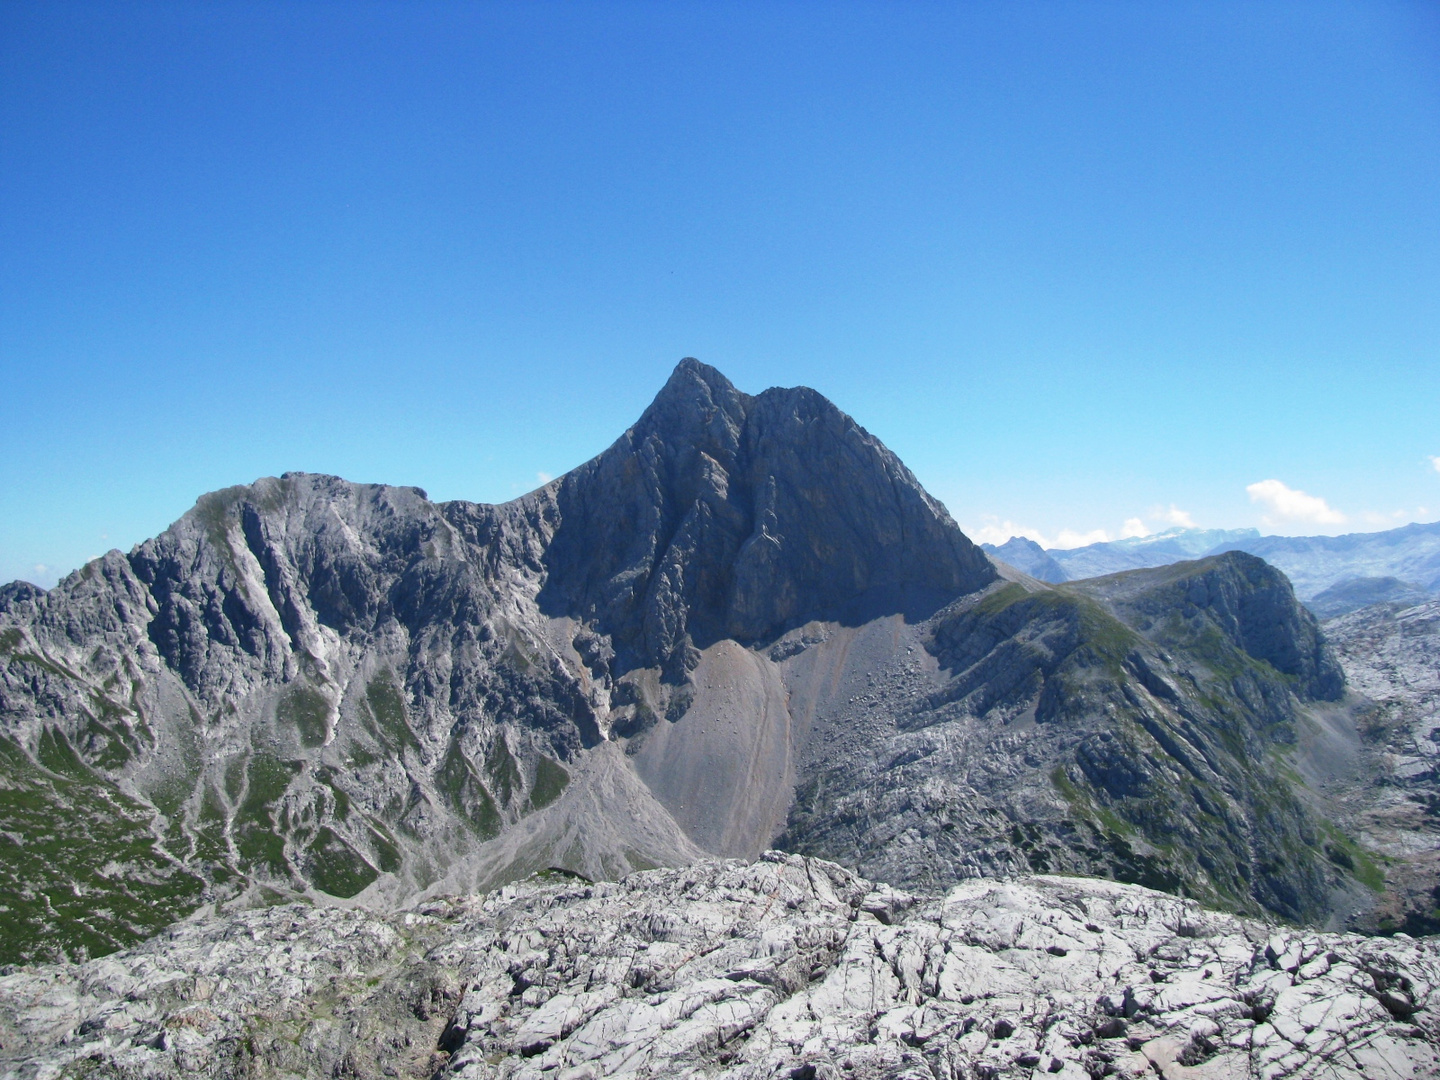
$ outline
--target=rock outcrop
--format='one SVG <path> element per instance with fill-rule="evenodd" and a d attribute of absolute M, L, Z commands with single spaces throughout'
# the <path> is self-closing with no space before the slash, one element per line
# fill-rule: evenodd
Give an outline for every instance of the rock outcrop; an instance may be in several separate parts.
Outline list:
<path fill-rule="evenodd" d="M 0 976 L 0 1069 L 6 1077 L 52 1076 L 63 1070 L 96 1077 L 411 1076 L 577 1080 L 602 1076 L 970 1080 L 975 1077 L 1157 1077 L 1168 1080 L 1311 1077 L 1376 1080 L 1434 1076 L 1440 1068 L 1440 946 L 1436 942 L 1297 932 L 1206 911 L 1194 903 L 1129 885 L 1054 877 L 971 882 L 929 899 L 874 885 L 832 864 L 771 852 L 752 864 L 708 862 L 596 884 L 558 875 L 516 883 L 484 897 L 443 898 L 401 914 L 287 906 L 181 925 L 137 949 L 80 965 L 39 967 Z"/>

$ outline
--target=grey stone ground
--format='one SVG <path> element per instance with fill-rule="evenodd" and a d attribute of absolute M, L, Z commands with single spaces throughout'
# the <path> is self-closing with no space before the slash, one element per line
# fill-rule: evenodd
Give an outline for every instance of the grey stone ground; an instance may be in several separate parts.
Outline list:
<path fill-rule="evenodd" d="M 133 950 L 78 965 L 24 968 L 0 977 L 0 1076 L 30 1080 L 66 1075 L 146 1077 L 322 1077 L 439 1076 L 573 1080 L 602 1077 L 989 1078 L 1007 1077 L 1380 1078 L 1440 1076 L 1440 942 L 1297 931 L 1205 911 L 1192 902 L 1121 883 L 1045 876 L 962 884 L 939 898 L 918 898 L 870 883 L 824 861 L 769 852 L 756 862 L 712 862 L 635 874 L 616 884 L 541 876 L 482 897 L 449 899 L 391 916 L 336 908 L 277 907 L 211 921 L 190 921 Z"/>

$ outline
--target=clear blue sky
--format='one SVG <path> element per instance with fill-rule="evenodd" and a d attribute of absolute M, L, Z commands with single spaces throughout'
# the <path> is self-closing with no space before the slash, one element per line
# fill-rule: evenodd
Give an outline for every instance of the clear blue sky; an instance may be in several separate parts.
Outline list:
<path fill-rule="evenodd" d="M 425 487 L 435 499 L 507 500 L 597 453 L 635 419 L 681 356 L 699 356 L 749 391 L 804 383 L 820 389 L 896 450 L 973 535 L 994 536 L 1015 522 L 1051 539 L 1177 521 L 1295 533 L 1363 530 L 1440 515 L 1440 217 L 1440 5 L 1367 3 L 571 4 L 55 4 L 0 4 L 0 576 L 49 583 L 90 556 L 155 535 L 206 490 L 295 469 Z"/>

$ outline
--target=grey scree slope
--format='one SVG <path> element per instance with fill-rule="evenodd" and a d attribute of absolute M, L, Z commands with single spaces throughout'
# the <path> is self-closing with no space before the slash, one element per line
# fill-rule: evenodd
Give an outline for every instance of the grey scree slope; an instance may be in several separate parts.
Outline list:
<path fill-rule="evenodd" d="M 240 907 L 295 898 L 389 909 L 440 895 L 480 891 L 555 866 L 598 880 L 711 855 L 753 857 L 775 842 L 907 887 L 938 891 L 968 877 L 1036 871 L 1097 874 L 1186 893 L 1237 910 L 1338 927 L 1407 919 L 1415 890 L 1397 892 L 1350 826 L 1364 810 L 1356 710 L 1331 651 L 1281 573 L 1243 552 L 1056 587 L 993 565 L 882 444 L 811 389 L 741 394 L 711 367 L 685 360 L 635 426 L 596 459 L 511 504 L 430 503 L 422 492 L 297 473 L 211 494 L 156 540 L 92 562 L 47 593 L 19 583 L 0 589 L 0 817 L 0 892 L 5 960 L 96 955 L 142 938 L 196 907 Z"/>

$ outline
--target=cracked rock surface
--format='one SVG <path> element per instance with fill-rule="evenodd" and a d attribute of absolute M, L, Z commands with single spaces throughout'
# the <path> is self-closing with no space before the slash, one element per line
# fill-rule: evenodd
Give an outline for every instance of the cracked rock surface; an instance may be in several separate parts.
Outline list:
<path fill-rule="evenodd" d="M 1388 875 L 1390 891 L 1381 907 L 1381 927 L 1419 934 L 1440 933 L 1440 600 L 1417 605 L 1377 604 L 1325 622 L 1325 632 L 1345 670 L 1348 685 L 1367 700 L 1358 713 L 1367 781 L 1346 801 L 1354 832 L 1371 847 L 1393 860 Z"/>
<path fill-rule="evenodd" d="M 146 1077 L 417 1076 L 575 1080 L 600 1077 L 856 1078 L 1141 1077 L 1181 1078 L 1424 1077 L 1440 1074 L 1440 944 L 1427 940 L 1291 931 L 1201 909 L 1197 904 L 1131 885 L 1051 876 L 968 882 L 939 897 L 917 897 L 872 884 L 831 863 L 771 851 L 753 863 L 726 861 L 638 873 L 614 884 L 543 874 L 482 897 L 446 898 L 402 914 L 285 906 L 180 925 L 140 947 L 82 964 L 28 967 L 0 976 L 0 1076 L 36 1080 L 63 1075 Z"/>

